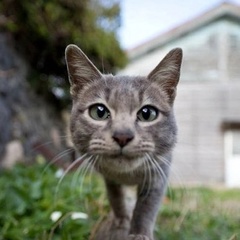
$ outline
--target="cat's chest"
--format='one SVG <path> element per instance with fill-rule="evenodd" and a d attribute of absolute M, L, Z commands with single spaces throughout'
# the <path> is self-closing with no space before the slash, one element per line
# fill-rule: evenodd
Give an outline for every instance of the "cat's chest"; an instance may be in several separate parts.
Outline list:
<path fill-rule="evenodd" d="M 105 178 L 120 184 L 127 185 L 138 185 L 142 183 L 142 178 L 138 176 L 135 174 L 122 174 L 122 173 L 117 175 L 109 173 L 105 174 L 107 173 L 102 173 L 102 174 Z"/>

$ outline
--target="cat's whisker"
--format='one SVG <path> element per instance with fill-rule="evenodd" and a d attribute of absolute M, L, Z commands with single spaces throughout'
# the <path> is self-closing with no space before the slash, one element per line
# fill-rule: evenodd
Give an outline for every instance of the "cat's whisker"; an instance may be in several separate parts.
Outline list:
<path fill-rule="evenodd" d="M 160 160 L 162 162 L 166 163 L 165 164 L 170 166 L 171 162 L 170 164 L 169 160 L 163 157 L 157 157 L 159 161 Z M 173 192 L 171 186 L 170 188 L 169 179 L 167 184 L 168 186 L 168 188 L 170 199 L 173 198 Z M 180 183 L 180 188 L 183 190 L 183 195 L 186 195 L 187 194 L 187 190 L 184 184 L 181 183 L 181 181 L 180 181 L 181 185 Z M 173 171 L 172 170 L 173 175 L 174 173 L 177 178 L 179 176 Z"/>
<path fill-rule="evenodd" d="M 87 153 L 81 156 L 77 159 L 71 164 L 68 167 L 64 172 L 60 179 L 59 179 L 58 183 L 56 187 L 55 194 L 55 199 L 57 199 L 57 194 L 59 190 L 59 188 L 64 178 L 67 174 L 68 173 L 77 165 L 81 166 L 84 161 L 88 161 L 84 158 L 87 156 Z"/>
<path fill-rule="evenodd" d="M 149 164 L 150 164 L 152 169 L 153 169 L 154 172 L 158 172 L 157 173 L 159 176 L 161 180 L 162 178 L 161 172 L 159 172 L 154 163 L 151 156 L 148 154 L 146 154 L 148 159 Z"/>
<path fill-rule="evenodd" d="M 164 171 L 159 164 L 155 159 L 154 157 L 149 155 L 148 153 L 147 155 L 150 161 L 150 163 L 152 163 L 154 170 L 157 171 L 157 172 L 162 180 L 164 184 L 165 183 L 168 184 L 168 180 L 167 180 L 168 178 L 166 174 L 165 175 Z"/>
<path fill-rule="evenodd" d="M 62 157 L 75 151 L 73 148 L 69 148 L 65 150 L 58 154 L 45 166 L 43 170 L 42 175 L 45 174 L 45 173 L 49 167 L 50 167 L 56 163 L 56 162 L 60 161 Z"/>
<path fill-rule="evenodd" d="M 82 172 L 85 168 L 88 163 L 88 159 L 84 160 L 84 161 L 80 167 L 79 165 L 74 173 L 73 178 L 71 184 L 72 188 L 77 185 Z"/>
<path fill-rule="evenodd" d="M 33 143 L 31 152 L 37 151 L 41 148 L 52 144 L 53 145 L 55 145 L 55 141 L 53 140 L 49 141 L 41 143 L 39 142 L 41 141 L 34 141 L 34 143 Z M 61 135 L 63 136 L 59 136 L 59 141 L 62 142 L 66 140 L 66 139 L 70 139 L 71 137 L 71 135 Z"/>
<path fill-rule="evenodd" d="M 161 173 L 163 177 L 163 179 L 166 183 L 168 187 L 169 183 L 168 176 L 162 168 L 161 166 L 155 158 L 153 158 L 153 160 L 155 163 L 155 164 Z M 164 163 L 167 167 L 168 169 L 170 166 L 170 162 L 169 161 L 165 161 Z"/>
<path fill-rule="evenodd" d="M 140 196 L 143 192 L 144 194 L 144 188 L 147 183 L 148 185 L 147 189 L 149 188 L 149 184 L 150 184 L 148 180 L 147 182 L 147 178 L 149 175 L 148 170 L 149 172 L 148 163 L 147 165 L 148 160 L 146 156 L 144 156 L 143 161 L 143 172 L 144 170 L 143 176 L 143 180 L 142 185 L 140 190 L 139 188 L 139 194 Z"/>
<path fill-rule="evenodd" d="M 73 185 L 81 184 L 82 176 L 89 163 L 89 161 L 91 157 L 90 155 L 89 157 L 85 159 L 82 165 L 77 167 L 76 172 L 74 174 L 74 179 L 73 183 L 74 183 Z"/>
<path fill-rule="evenodd" d="M 144 155 L 143 162 L 143 167 L 144 175 L 143 173 L 144 177 L 143 181 L 141 185 L 141 189 L 139 190 L 139 194 L 143 193 L 144 188 L 147 180 L 148 169 L 146 168 L 148 167 L 146 162 L 148 161 L 146 157 Z"/>
<path fill-rule="evenodd" d="M 151 162 L 147 161 L 148 167 L 148 171 L 150 176 L 148 186 L 148 191 L 146 196 L 148 196 L 149 192 L 150 192 L 152 183 L 154 180 L 154 176 L 152 170 Z"/>
<path fill-rule="evenodd" d="M 37 145 L 32 149 L 34 150 L 38 150 L 38 148 L 51 144 L 55 144 L 54 143 L 53 139 L 52 141 L 48 141 Z M 58 137 L 60 138 L 58 139 L 62 139 L 59 141 L 62 141 L 67 138 L 69 137 L 70 139 L 70 135 L 63 135 Z"/>
<path fill-rule="evenodd" d="M 170 186 L 169 179 L 167 175 L 166 178 L 166 190 L 167 188 L 169 192 L 170 200 L 173 196 L 173 192 L 171 187 Z M 170 168 L 171 164 L 171 162 L 167 159 L 163 157 L 159 158 L 157 158 L 167 166 Z M 164 171 L 163 172 L 164 174 Z"/>
<path fill-rule="evenodd" d="M 153 163 L 156 167 L 157 172 L 158 172 L 161 177 L 163 182 L 162 185 L 165 186 L 166 190 L 168 188 L 169 193 L 170 197 L 171 199 L 173 195 L 172 189 L 170 188 L 169 187 L 169 181 L 168 177 L 165 173 L 164 171 L 159 164 L 158 161 L 156 161 L 153 157 L 152 160 Z M 167 161 L 164 163 L 168 166 L 170 164 L 169 161 Z"/>
<path fill-rule="evenodd" d="M 92 163 L 89 170 L 90 181 L 89 186 L 90 186 L 90 190 L 91 190 L 92 184 L 92 177 L 95 167 L 95 165 L 99 158 L 99 155 L 98 155 L 94 157 L 92 161 Z"/>
<path fill-rule="evenodd" d="M 152 174 L 151 163 L 149 161 L 147 154 L 146 155 L 144 159 L 145 159 L 144 163 L 145 161 L 145 165 L 144 168 L 146 165 L 147 169 L 146 167 L 146 171 L 148 178 L 148 179 L 144 185 L 143 184 L 143 188 L 142 193 L 145 189 L 146 187 L 146 192 L 144 192 L 145 197 L 143 198 L 146 198 L 149 194 L 151 187 L 152 179 L 153 181 Z"/>
<path fill-rule="evenodd" d="M 170 161 L 167 159 L 161 156 L 162 157 L 157 157 L 160 161 L 164 163 L 170 167 L 171 165 L 171 172 L 177 180 L 178 183 L 181 188 L 186 192 L 186 188 L 181 179 L 181 178 L 177 172 L 174 168 L 174 164 L 173 166 Z"/>
<path fill-rule="evenodd" d="M 164 177 L 163 175 L 164 181 L 166 181 L 167 185 L 169 185 L 168 177 L 165 173 L 164 170 L 163 170 L 158 162 L 159 161 L 154 160 L 156 159 L 154 157 L 153 160 L 155 163 L 157 168 L 158 168 L 162 175 L 163 173 Z M 161 162 L 167 166 L 167 168 L 170 168 L 171 166 L 171 162 L 167 159 L 161 156 L 162 157 L 156 156 L 157 159 Z"/>
<path fill-rule="evenodd" d="M 189 194 L 186 187 L 182 182 L 179 175 L 174 170 L 172 166 L 171 168 L 172 172 L 175 176 L 176 177 L 178 178 L 178 182 L 180 183 L 179 185 L 182 192 L 181 194 L 182 198 L 186 197 Z M 171 200 L 173 197 L 173 191 L 171 187 L 170 188 L 169 180 L 168 182 L 168 186 L 169 196 Z M 162 158 L 158 157 L 157 158 L 162 162 L 163 162 L 168 165 L 169 164 L 170 166 L 170 163 L 168 159 L 161 157 Z M 173 201 L 169 201 L 172 203 L 173 205 Z M 184 212 L 184 210 L 184 209 L 181 210 Z M 182 213 L 184 214 L 185 214 L 185 213 Z M 177 220 L 176 221 L 177 223 Z"/>
<path fill-rule="evenodd" d="M 166 158 L 162 156 L 155 156 L 159 161 L 163 163 L 169 167 L 171 166 L 171 161 L 170 161 Z"/>
<path fill-rule="evenodd" d="M 83 183 L 87 173 L 89 170 L 90 169 L 91 169 L 93 163 L 91 162 L 94 160 L 94 156 L 90 156 L 87 160 L 87 163 L 85 168 L 83 168 L 83 172 L 81 176 L 80 174 L 81 179 L 80 177 L 80 192 L 82 192 L 83 187 Z"/>

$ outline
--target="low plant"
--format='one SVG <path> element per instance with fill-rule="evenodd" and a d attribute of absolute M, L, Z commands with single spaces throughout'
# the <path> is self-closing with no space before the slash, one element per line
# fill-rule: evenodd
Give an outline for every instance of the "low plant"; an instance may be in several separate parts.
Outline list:
<path fill-rule="evenodd" d="M 0 184 L 0 240 L 41 240 L 88 239 L 91 227 L 98 219 L 100 213 L 106 211 L 107 206 L 101 181 L 96 177 L 86 176 L 84 183 L 84 187 L 80 188 L 78 173 L 68 174 L 61 179 L 61 173 L 53 167 L 46 167 L 42 164 L 35 164 L 31 166 L 21 165 L 17 165 L 12 169 L 1 173 Z"/>
<path fill-rule="evenodd" d="M 86 173 L 77 171 L 73 173 L 66 174 L 63 179 L 63 172 L 53 167 L 46 167 L 41 160 L 40 162 L 30 166 L 19 164 L 15 166 L 10 170 L 1 171 L 0 182 L 0 240 L 85 240 L 89 239 L 91 230 L 101 217 L 106 215 L 109 210 L 102 179 L 97 174 L 90 174 L 85 176 L 83 183 L 82 178 Z M 236 240 L 240 235 L 240 189 L 221 190 L 199 187 L 197 188 L 169 188 L 158 218 L 155 230 L 156 235 L 156 239 L 199 240 Z"/>

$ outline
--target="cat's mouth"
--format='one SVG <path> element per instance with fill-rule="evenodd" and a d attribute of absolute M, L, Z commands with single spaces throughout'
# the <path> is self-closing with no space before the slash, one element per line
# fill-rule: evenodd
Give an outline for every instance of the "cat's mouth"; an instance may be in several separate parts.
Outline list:
<path fill-rule="evenodd" d="M 109 171 L 118 173 L 121 172 L 131 172 L 142 166 L 146 160 L 146 157 L 147 151 L 143 151 L 143 149 L 139 149 L 126 147 L 121 148 L 119 148 L 110 147 L 105 149 L 93 148 L 89 149 L 91 153 L 92 156 L 96 156 L 96 159 L 100 160 L 99 161 L 95 161 L 95 167 L 101 171 Z"/>
<path fill-rule="evenodd" d="M 107 156 L 113 159 L 119 160 L 120 161 L 124 161 L 124 160 L 128 161 L 135 160 L 137 158 L 142 157 L 142 154 L 137 153 L 134 151 L 135 152 L 127 151 L 123 150 L 125 149 L 119 149 L 119 151 L 112 153 L 108 153 Z"/>
<path fill-rule="evenodd" d="M 109 155 L 110 158 L 115 159 L 120 161 L 127 160 L 133 160 L 137 157 L 136 156 L 123 154 L 122 152 L 118 154 L 115 154 Z"/>
<path fill-rule="evenodd" d="M 91 155 L 96 156 L 98 156 L 102 158 L 103 159 L 110 159 L 117 162 L 132 161 L 136 159 L 137 158 L 142 157 L 142 154 L 136 153 L 136 151 L 130 151 L 122 148 L 120 149 L 111 149 L 111 151 L 109 151 L 109 149 L 106 151 L 101 150 L 100 152 L 97 148 L 97 150 L 93 149 L 95 150 L 90 151 Z"/>

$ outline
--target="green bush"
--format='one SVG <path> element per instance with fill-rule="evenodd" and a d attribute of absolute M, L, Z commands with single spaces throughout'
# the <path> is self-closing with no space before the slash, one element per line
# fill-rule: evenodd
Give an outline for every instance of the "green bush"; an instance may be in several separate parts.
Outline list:
<path fill-rule="evenodd" d="M 38 240 L 57 239 L 61 240 L 68 239 L 88 239 L 91 228 L 98 218 L 100 213 L 106 211 L 106 202 L 103 187 L 101 181 L 96 177 L 87 176 L 84 182 L 84 188 L 80 188 L 78 183 L 74 183 L 75 175 L 71 174 L 66 175 L 62 181 L 56 177 L 57 170 L 51 167 L 46 170 L 42 164 L 36 164 L 31 166 L 20 165 L 16 165 L 12 170 L 3 172 L 0 179 L 0 187 L 1 191 L 0 198 L 0 239 L 3 240 Z M 90 216 L 86 219 L 72 219 L 73 213 L 83 212 Z M 51 215 L 55 212 L 61 212 L 61 218 L 55 221 L 51 221 Z"/>

